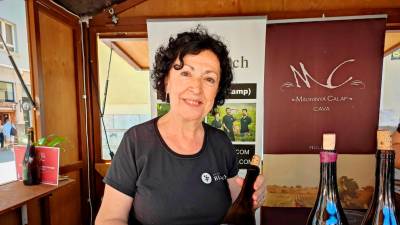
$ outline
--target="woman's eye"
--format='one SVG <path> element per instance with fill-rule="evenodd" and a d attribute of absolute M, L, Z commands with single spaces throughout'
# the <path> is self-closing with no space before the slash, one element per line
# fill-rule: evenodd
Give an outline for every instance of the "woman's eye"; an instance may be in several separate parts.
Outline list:
<path fill-rule="evenodd" d="M 182 71 L 180 74 L 183 76 L 189 76 L 190 74 L 190 73 L 186 71 Z"/>
<path fill-rule="evenodd" d="M 215 82 L 215 80 L 216 79 L 210 77 L 206 78 L 206 81 L 212 84 L 216 83 Z"/>

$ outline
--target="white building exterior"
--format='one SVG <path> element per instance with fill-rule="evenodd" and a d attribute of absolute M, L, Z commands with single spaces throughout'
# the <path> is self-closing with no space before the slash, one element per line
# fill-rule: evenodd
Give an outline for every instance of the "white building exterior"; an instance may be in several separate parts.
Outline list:
<path fill-rule="evenodd" d="M 30 90 L 30 74 L 29 59 L 28 40 L 26 18 L 25 0 L 0 0 L 0 32 L 5 40 L 7 45 L 11 51 L 14 59 L 25 82 Z M 16 126 L 19 133 L 24 133 L 25 126 L 30 124 L 31 117 L 27 111 L 24 113 L 21 106 L 22 101 L 26 99 L 26 95 L 16 73 L 15 72 L 4 46 L 0 41 L 0 114 L 2 120 L 6 114 L 7 114 Z"/>

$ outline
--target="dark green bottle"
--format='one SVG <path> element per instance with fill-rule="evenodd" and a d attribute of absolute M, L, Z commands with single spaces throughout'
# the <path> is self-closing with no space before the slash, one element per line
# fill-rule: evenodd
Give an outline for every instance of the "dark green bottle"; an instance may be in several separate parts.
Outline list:
<path fill-rule="evenodd" d="M 395 152 L 393 151 L 391 139 L 391 132 L 380 130 L 377 133 L 377 148 L 376 159 L 375 190 L 368 210 L 362 222 L 362 225 L 399 225 L 395 203 L 394 180 L 394 168 Z"/>
<path fill-rule="evenodd" d="M 256 225 L 255 212 L 253 208 L 253 200 L 252 196 L 254 192 L 254 183 L 260 172 L 259 163 L 261 158 L 257 155 L 254 155 L 249 166 L 248 166 L 246 175 L 240 192 L 237 198 L 228 211 L 222 223 L 222 224 L 233 225 Z"/>
<path fill-rule="evenodd" d="M 32 185 L 39 184 L 41 180 L 40 161 L 39 157 L 36 153 L 34 143 L 34 133 L 33 128 L 29 127 L 27 131 L 28 137 L 28 141 L 25 153 L 22 164 L 22 175 L 23 183 L 26 185 Z"/>
<path fill-rule="evenodd" d="M 348 225 L 348 222 L 345 216 L 344 211 L 341 205 L 337 186 L 336 165 L 337 155 L 335 150 L 335 146 L 336 134 L 323 134 L 323 149 L 320 153 L 320 179 L 319 188 L 315 204 L 309 215 L 306 225 Z"/>

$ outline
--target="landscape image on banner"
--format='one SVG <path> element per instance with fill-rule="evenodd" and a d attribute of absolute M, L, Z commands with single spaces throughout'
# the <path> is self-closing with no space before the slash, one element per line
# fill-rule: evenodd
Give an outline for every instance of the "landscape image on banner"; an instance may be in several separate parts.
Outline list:
<path fill-rule="evenodd" d="M 227 134 L 231 141 L 240 142 L 255 142 L 256 126 L 256 103 L 225 103 L 224 105 L 217 108 L 215 116 L 214 117 L 211 113 L 207 115 L 206 119 L 206 123 L 212 126 L 222 130 Z"/>
<path fill-rule="evenodd" d="M 264 154 L 263 172 L 266 179 L 267 185 L 266 199 L 263 206 L 276 207 L 313 207 L 317 195 L 320 176 L 320 171 L 319 154 L 284 154 L 280 155 L 270 154 Z M 353 209 L 367 209 L 373 193 L 375 176 L 375 155 L 357 155 L 343 154 L 338 156 L 337 167 L 337 182 L 341 203 L 344 208 Z"/>

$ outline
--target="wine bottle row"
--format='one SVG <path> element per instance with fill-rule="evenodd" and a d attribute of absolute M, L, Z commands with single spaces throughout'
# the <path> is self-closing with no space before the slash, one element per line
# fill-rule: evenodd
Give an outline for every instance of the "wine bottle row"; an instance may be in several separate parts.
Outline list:
<path fill-rule="evenodd" d="M 391 132 L 380 130 L 377 135 L 376 170 L 375 178 L 376 177 L 374 193 L 367 212 L 360 225 L 398 225 L 398 220 L 396 214 L 394 184 L 394 171 L 395 153 L 392 146 Z M 335 134 L 323 134 L 323 149 L 320 153 L 320 182 L 316 201 L 307 221 L 306 225 L 349 225 L 340 202 L 336 178 L 336 167 L 337 155 L 335 149 Z"/>
<path fill-rule="evenodd" d="M 377 141 L 375 185 L 374 193 L 367 212 L 361 224 L 362 225 L 399 225 L 397 215 L 397 211 L 395 205 L 394 178 L 394 173 L 395 153 L 393 149 L 391 132 L 380 130 L 377 133 Z M 323 134 L 323 147 L 320 153 L 320 179 L 317 197 L 314 205 L 308 217 L 306 225 L 349 225 L 342 206 L 341 206 L 337 183 L 336 167 L 337 159 L 337 154 L 335 148 L 336 138 L 336 134 Z M 252 196 L 254 192 L 253 185 L 260 171 L 258 164 L 261 158 L 254 156 L 251 165 L 248 169 L 240 194 L 230 208 L 221 225 L 256 225 Z M 400 126 L 399 124 L 398 134 L 400 140 Z"/>

